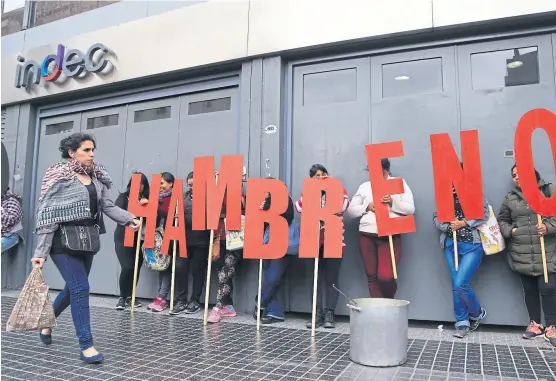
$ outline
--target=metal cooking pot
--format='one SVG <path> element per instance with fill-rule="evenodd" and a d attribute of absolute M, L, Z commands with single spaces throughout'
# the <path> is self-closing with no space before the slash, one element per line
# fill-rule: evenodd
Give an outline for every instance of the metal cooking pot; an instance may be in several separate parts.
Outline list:
<path fill-rule="evenodd" d="M 362 365 L 374 367 L 389 367 L 403 365 L 407 359 L 408 335 L 408 319 L 409 301 L 392 299 L 368 298 L 352 299 L 339 290 L 334 285 L 333 287 L 348 299 L 350 303 L 346 305 L 350 310 L 350 359 Z"/>

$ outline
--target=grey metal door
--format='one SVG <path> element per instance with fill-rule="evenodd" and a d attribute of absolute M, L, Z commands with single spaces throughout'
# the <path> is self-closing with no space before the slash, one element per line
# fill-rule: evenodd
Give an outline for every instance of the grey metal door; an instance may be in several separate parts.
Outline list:
<path fill-rule="evenodd" d="M 242 153 L 246 161 L 248 152 L 239 152 L 240 133 L 238 119 L 238 87 L 204 92 L 185 95 L 181 97 L 179 132 L 178 172 L 179 177 L 185 179 L 188 173 L 193 170 L 193 159 L 197 156 L 214 156 L 216 170 L 218 170 L 221 156 Z M 218 282 L 216 266 L 213 266 L 210 297 L 211 303 L 215 302 Z M 235 279 L 236 284 L 235 291 L 246 289 L 242 284 L 245 279 L 240 273 Z M 242 304 L 242 296 L 235 292 L 234 299 L 235 305 Z"/>
<path fill-rule="evenodd" d="M 448 132 L 459 153 L 455 52 L 453 47 L 424 50 L 375 57 L 371 57 L 371 91 L 372 143 L 378 143 L 402 140 L 404 149 L 404 157 L 390 159 L 392 176 L 404 178 L 413 193 L 416 209 L 417 232 L 403 235 L 402 258 L 398 268 L 398 285 L 397 298 L 411 301 L 410 315 L 411 319 L 448 321 L 453 320 L 451 282 L 446 263 L 439 245 L 439 233 L 432 225 L 432 214 L 435 209 L 432 163 L 430 149 L 430 134 Z M 368 295 L 367 285 L 362 283 L 357 285 L 360 294 Z"/>
<path fill-rule="evenodd" d="M 501 202 L 507 193 L 513 186 L 509 169 L 515 164 L 512 154 L 515 129 L 519 120 L 524 113 L 535 108 L 546 108 L 556 112 L 556 100 L 554 64 L 554 54 L 550 35 L 532 37 L 458 46 L 458 57 L 462 130 L 478 129 L 480 136 L 482 167 L 485 192 L 497 215 Z M 489 321 L 499 324 L 521 325 L 527 323 L 528 317 L 523 301 L 521 285 L 516 274 L 511 272 L 502 254 L 486 258 L 477 275 L 476 287 L 479 297 L 483 296 L 483 302 L 489 310 Z M 537 169 L 548 180 L 554 182 L 555 176 L 549 142 L 545 134 L 540 132 L 533 135 L 533 150 Z"/>
<path fill-rule="evenodd" d="M 126 114 L 127 105 L 118 107 L 109 108 L 81 113 L 81 130 L 94 136 L 96 143 L 95 161 L 105 166 L 113 181 L 113 186 L 109 193 L 113 202 L 123 188 L 122 179 L 126 125 L 127 113 Z M 101 250 L 95 257 L 89 278 L 91 293 L 115 295 L 119 294 L 118 277 L 120 266 L 114 248 L 114 239 L 113 234 L 116 224 L 104 214 L 104 221 L 107 233 L 101 236 Z"/>
<path fill-rule="evenodd" d="M 340 179 L 351 197 L 368 175 L 364 169 L 366 165 L 364 145 L 370 141 L 370 76 L 369 57 L 349 60 L 295 67 L 293 73 L 293 98 L 291 142 L 291 193 L 295 203 L 302 190 L 303 179 L 308 177 L 310 166 L 318 163 L 324 165 L 331 175 Z M 362 271 L 356 237 L 357 223 L 346 216 L 344 220 L 345 225 L 347 250 L 344 254 L 340 277 L 340 286 L 346 293 L 357 296 L 363 296 L 358 292 L 365 283 L 365 277 Z M 297 260 L 296 265 L 291 267 L 288 279 L 289 310 L 297 312 L 311 312 L 313 276 L 313 260 Z M 343 314 L 348 312 L 344 302 L 340 300 L 337 311 Z"/>
<path fill-rule="evenodd" d="M 179 98 L 175 97 L 146 102 L 137 103 L 128 105 L 126 137 L 125 142 L 125 156 L 122 182 L 127 182 L 134 170 L 140 171 L 146 174 L 150 181 L 150 175 L 166 171 L 176 175 L 177 161 L 179 115 Z M 157 291 L 158 273 L 143 268 L 137 290 L 137 297 L 154 297 Z M 149 184 L 153 188 L 160 184 Z"/>
<path fill-rule="evenodd" d="M 37 186 L 35 192 L 35 201 L 37 206 L 40 194 L 42 179 L 48 167 L 62 160 L 59 146 L 62 139 L 72 134 L 80 131 L 80 122 L 81 116 L 78 112 L 77 114 L 71 114 L 55 117 L 41 119 L 40 124 L 40 141 L 38 157 L 37 176 Z M 45 265 L 44 270 L 44 274 L 47 282 L 51 289 L 64 289 L 65 283 L 52 261 L 48 260 Z M 35 248 L 35 241 L 31 247 Z"/>

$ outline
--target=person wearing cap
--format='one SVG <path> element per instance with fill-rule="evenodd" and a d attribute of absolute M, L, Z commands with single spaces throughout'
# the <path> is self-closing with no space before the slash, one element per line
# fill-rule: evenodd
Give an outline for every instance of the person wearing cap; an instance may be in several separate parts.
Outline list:
<path fill-rule="evenodd" d="M 358 239 L 360 252 L 364 263 L 370 295 L 374 298 L 394 298 L 397 288 L 397 283 L 394 279 L 388 237 L 378 237 L 377 224 L 375 209 L 375 203 L 380 202 L 388 205 L 390 219 L 402 216 L 413 215 L 415 211 L 413 193 L 403 178 L 404 193 L 385 196 L 379 201 L 374 200 L 370 181 L 361 184 L 350 203 L 348 210 L 348 215 L 354 218 L 360 218 Z M 396 264 L 400 262 L 402 250 L 401 243 L 401 235 L 392 235 Z M 390 175 L 390 161 L 385 158 L 381 161 L 384 180 L 395 178 Z"/>

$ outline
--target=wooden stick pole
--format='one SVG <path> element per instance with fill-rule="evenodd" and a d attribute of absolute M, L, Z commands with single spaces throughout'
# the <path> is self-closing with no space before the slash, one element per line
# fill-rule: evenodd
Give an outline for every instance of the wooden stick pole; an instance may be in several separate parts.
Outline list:
<path fill-rule="evenodd" d="M 214 236 L 214 230 L 211 230 L 210 235 L 210 242 L 208 258 L 207 275 L 206 281 L 205 300 L 204 320 L 204 324 L 206 327 L 208 316 L 208 309 L 210 289 L 211 278 L 212 260 L 212 256 Z"/>
<path fill-rule="evenodd" d="M 171 286 L 170 311 L 173 311 L 174 307 L 175 274 L 176 262 L 176 254 L 178 241 L 176 240 L 174 241 L 173 250 L 172 265 Z M 174 226 L 177 226 L 177 218 L 178 208 L 177 203 L 176 201 L 176 206 L 174 220 Z"/>
<path fill-rule="evenodd" d="M 134 268 L 134 273 L 132 293 L 131 309 L 131 313 L 135 312 L 134 311 L 135 305 L 136 291 L 136 287 L 138 275 L 139 258 L 140 252 L 140 246 L 143 223 L 143 217 L 140 217 L 140 225 L 138 230 L 136 246 L 136 252 Z"/>
<path fill-rule="evenodd" d="M 397 269 L 395 255 L 393 244 L 393 239 L 392 235 L 389 235 L 389 242 L 391 258 L 393 273 L 394 280 L 395 279 L 397 279 Z"/>
<path fill-rule="evenodd" d="M 454 252 L 455 270 L 458 271 L 459 265 L 459 259 L 457 242 L 457 238 L 456 231 L 453 231 L 453 236 Z"/>
<path fill-rule="evenodd" d="M 541 235 L 540 238 L 541 249 L 542 261 L 543 265 L 544 279 L 545 283 L 548 283 L 548 272 L 547 268 L 546 251 L 545 247 L 544 236 Z M 537 218 L 539 226 L 541 223 L 542 225 L 542 219 L 541 215 L 537 214 Z"/>
<path fill-rule="evenodd" d="M 257 312 L 257 331 L 261 330 L 260 329 L 261 311 L 261 301 L 262 281 L 262 259 L 260 259 L 259 262 L 259 274 L 258 291 Z"/>
<path fill-rule="evenodd" d="M 316 333 L 315 331 L 316 329 L 316 319 L 317 297 L 318 282 L 319 264 L 319 257 L 317 257 L 316 259 L 315 257 L 314 274 L 313 294 L 312 315 L 312 322 L 311 337 L 314 337 Z"/>
<path fill-rule="evenodd" d="M 208 313 L 208 309 L 210 289 L 211 278 L 212 264 L 212 255 L 214 243 L 214 230 L 211 230 L 209 243 L 210 243 L 208 256 L 207 275 L 206 283 L 205 298 L 204 322 L 205 327 L 207 325 Z M 215 175 L 216 182 L 218 182 L 218 172 Z M 224 255 L 221 252 L 220 255 Z"/>

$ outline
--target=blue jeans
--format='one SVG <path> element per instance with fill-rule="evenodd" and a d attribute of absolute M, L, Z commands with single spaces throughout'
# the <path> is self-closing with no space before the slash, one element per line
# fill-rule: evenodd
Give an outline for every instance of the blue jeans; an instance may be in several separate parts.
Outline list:
<path fill-rule="evenodd" d="M 14 247 L 19 241 L 19 236 L 14 233 L 1 237 L 1 251 L 2 253 Z"/>
<path fill-rule="evenodd" d="M 265 261 L 266 268 L 264 272 L 261 290 L 261 308 L 266 310 L 266 315 L 280 320 L 284 320 L 284 307 L 282 291 L 284 283 L 286 271 L 291 261 L 292 256 L 287 255 L 282 258 L 274 260 Z"/>
<path fill-rule="evenodd" d="M 71 308 L 72 318 L 81 350 L 83 351 L 94 346 L 90 323 L 89 294 L 89 285 L 88 276 L 91 270 L 94 254 L 76 255 L 70 255 L 63 252 L 58 254 L 51 254 L 51 258 L 58 269 L 66 284 L 65 288 L 60 292 L 53 303 L 54 314 L 57 318 L 69 305 Z"/>
<path fill-rule="evenodd" d="M 445 242 L 445 248 L 444 252 L 449 268 L 452 281 L 454 312 L 456 320 L 456 327 L 461 326 L 470 326 L 470 320 L 477 320 L 481 315 L 481 305 L 470 285 L 471 280 L 477 271 L 481 263 L 483 255 L 483 249 L 480 243 L 476 244 L 464 242 L 457 242 L 458 247 L 459 261 L 458 271 L 455 270 L 454 251 L 453 239 L 447 238 Z"/>

